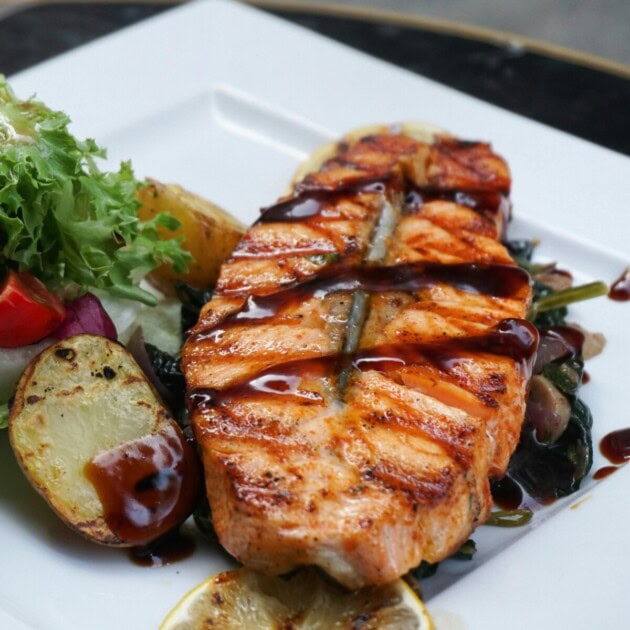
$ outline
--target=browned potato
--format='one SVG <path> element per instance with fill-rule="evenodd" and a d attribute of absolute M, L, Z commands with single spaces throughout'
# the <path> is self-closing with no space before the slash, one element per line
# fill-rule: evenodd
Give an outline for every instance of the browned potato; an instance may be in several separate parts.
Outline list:
<path fill-rule="evenodd" d="M 221 264 L 232 251 L 245 231 L 246 226 L 217 206 L 174 184 L 164 184 L 149 179 L 147 183 L 139 192 L 139 199 L 142 205 L 139 209 L 140 219 L 148 220 L 161 212 L 169 213 L 181 223 L 180 228 L 174 232 L 163 230 L 164 239 L 183 236 L 183 246 L 195 259 L 185 274 L 175 274 L 169 264 L 162 266 L 153 272 L 151 276 L 160 288 L 174 280 L 182 280 L 198 288 L 206 288 L 216 281 Z"/>
<path fill-rule="evenodd" d="M 30 363 L 19 382 L 9 418 L 9 436 L 16 457 L 28 479 L 54 510 L 69 526 L 93 541 L 106 545 L 125 546 L 146 543 L 183 521 L 192 509 L 197 487 L 197 464 L 194 453 L 131 355 L 118 343 L 94 335 L 79 335 L 59 342 L 45 350 Z"/>

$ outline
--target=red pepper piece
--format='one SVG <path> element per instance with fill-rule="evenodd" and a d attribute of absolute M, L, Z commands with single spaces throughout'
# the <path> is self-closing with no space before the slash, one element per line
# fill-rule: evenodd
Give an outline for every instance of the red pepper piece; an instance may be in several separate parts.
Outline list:
<path fill-rule="evenodd" d="M 57 328 L 64 319 L 65 315 L 65 310 L 61 301 L 52 293 L 36 278 L 28 272 L 9 271 L 0 287 L 0 348 L 19 347 L 33 343 L 45 337 Z"/>

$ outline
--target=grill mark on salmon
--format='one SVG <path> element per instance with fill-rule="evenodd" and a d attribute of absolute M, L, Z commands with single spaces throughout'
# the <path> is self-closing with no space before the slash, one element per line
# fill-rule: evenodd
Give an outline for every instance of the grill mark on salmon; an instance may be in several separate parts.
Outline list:
<path fill-rule="evenodd" d="M 514 264 L 499 241 L 509 214 L 509 170 L 487 144 L 442 137 L 429 144 L 393 132 L 339 144 L 336 155 L 296 185 L 293 194 L 265 210 L 223 266 L 214 299 L 206 305 L 181 354 L 188 383 L 191 420 L 203 452 L 208 494 L 218 537 L 230 553 L 251 567 L 276 575 L 303 564 L 317 564 L 351 588 L 392 580 L 424 560 L 435 562 L 454 552 L 491 510 L 488 476 L 501 476 L 518 439 L 537 332 L 523 319 L 531 298 L 530 278 Z M 350 340 L 347 322 L 358 309 L 361 332 Z M 383 209 L 389 204 L 394 221 L 383 228 Z"/>

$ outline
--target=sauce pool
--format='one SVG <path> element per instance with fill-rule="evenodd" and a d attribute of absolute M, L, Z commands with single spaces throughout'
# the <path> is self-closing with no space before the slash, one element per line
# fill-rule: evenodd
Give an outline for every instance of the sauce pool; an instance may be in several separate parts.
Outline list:
<path fill-rule="evenodd" d="M 93 485 L 102 503 L 105 521 L 114 534 L 123 542 L 134 545 L 144 545 L 158 538 L 181 523 L 192 512 L 198 492 L 199 473 L 196 455 L 179 428 L 172 424 L 160 433 L 152 434 L 114 448 L 98 455 L 85 466 L 84 474 Z"/>

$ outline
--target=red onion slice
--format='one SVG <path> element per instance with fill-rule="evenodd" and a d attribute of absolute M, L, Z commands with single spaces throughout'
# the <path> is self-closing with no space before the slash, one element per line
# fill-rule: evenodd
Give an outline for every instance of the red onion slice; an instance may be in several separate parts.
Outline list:
<path fill-rule="evenodd" d="M 87 293 L 64 305 L 66 309 L 66 318 L 52 334 L 58 341 L 78 334 L 87 333 L 107 337 L 113 340 L 117 340 L 117 330 L 112 320 L 97 297 L 91 293 Z"/>

